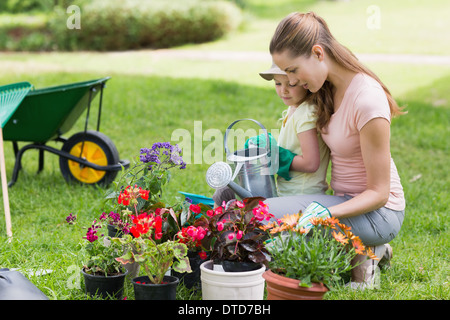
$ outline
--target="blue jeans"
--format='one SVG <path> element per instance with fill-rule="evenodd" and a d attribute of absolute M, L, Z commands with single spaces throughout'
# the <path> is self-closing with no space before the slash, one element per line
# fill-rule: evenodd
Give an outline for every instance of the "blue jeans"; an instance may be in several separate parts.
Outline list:
<path fill-rule="evenodd" d="M 404 220 L 405 211 L 397 211 L 384 207 L 378 209 L 361 215 L 348 218 L 340 218 L 339 221 L 350 227 L 352 232 L 359 237 L 364 244 L 368 246 L 376 246 L 390 242 L 398 233 Z M 287 214 L 294 214 L 306 208 L 311 202 L 316 201 L 326 207 L 330 207 L 344 202 L 352 198 L 351 196 L 315 195 L 301 195 L 293 196 L 271 198 L 264 200 L 268 205 L 270 213 L 274 214 L 275 218 L 281 218 Z"/>

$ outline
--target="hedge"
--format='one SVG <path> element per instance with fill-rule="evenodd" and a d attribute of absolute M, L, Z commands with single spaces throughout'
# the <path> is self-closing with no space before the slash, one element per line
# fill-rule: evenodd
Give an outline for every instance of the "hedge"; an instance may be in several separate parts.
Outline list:
<path fill-rule="evenodd" d="M 66 23 L 69 16 L 65 11 L 59 9 L 49 23 L 54 42 L 53 47 L 59 50 L 96 50 L 100 51 L 123 50 L 146 48 L 159 48 L 170 47 L 190 43 L 199 43 L 215 40 L 236 29 L 240 24 L 242 15 L 240 9 L 233 3 L 224 1 L 176 0 L 167 1 L 111 0 L 96 0 L 81 8 L 80 29 L 68 29 Z"/>
<path fill-rule="evenodd" d="M 10 16 L 14 19 L 5 19 L 6 15 L 0 15 L 0 50 L 16 51 L 21 50 L 33 51 L 56 50 L 90 50 L 103 51 L 126 50 L 145 48 L 165 48 L 190 43 L 200 43 L 215 40 L 236 29 L 240 25 L 242 18 L 241 10 L 233 2 L 217 0 L 98 0 L 87 2 L 78 0 L 73 2 L 79 4 L 81 9 L 79 17 L 80 29 L 71 29 L 67 27 L 67 21 L 73 17 L 74 12 L 67 12 L 65 7 L 57 6 L 52 14 L 36 20 L 25 15 Z M 38 22 L 29 23 L 34 20 Z"/>

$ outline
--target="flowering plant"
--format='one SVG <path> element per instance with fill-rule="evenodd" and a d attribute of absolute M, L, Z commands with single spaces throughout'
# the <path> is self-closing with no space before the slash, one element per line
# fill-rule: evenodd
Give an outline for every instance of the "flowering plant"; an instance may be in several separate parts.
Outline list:
<path fill-rule="evenodd" d="M 106 215 L 103 213 L 97 221 L 97 219 L 93 220 L 92 225 L 87 230 L 86 234 L 83 238 L 87 242 L 84 248 L 88 257 L 87 263 L 83 266 L 84 271 L 89 274 L 98 275 L 109 276 L 123 273 L 122 264 L 115 259 L 121 254 L 119 254 L 121 247 L 110 243 L 110 237 L 104 234 L 105 228 Z M 66 220 L 71 225 L 76 224 L 77 216 L 70 213 Z"/>
<path fill-rule="evenodd" d="M 286 215 L 281 219 L 270 223 L 263 227 L 271 236 L 267 248 L 273 258 L 269 263 L 269 268 L 276 273 L 291 278 L 300 280 L 300 285 L 308 287 L 314 282 L 321 282 L 327 285 L 334 281 L 340 280 L 344 274 L 352 269 L 351 261 L 357 254 L 366 255 L 373 259 L 376 258 L 370 248 L 364 246 L 359 238 L 351 232 L 351 228 L 339 222 L 338 218 L 313 218 L 309 221 L 314 226 L 312 229 L 298 228 L 297 224 L 301 214 Z"/>
<path fill-rule="evenodd" d="M 144 212 L 157 207 L 163 207 L 164 205 L 160 203 L 163 192 L 163 187 L 169 182 L 171 177 L 170 170 L 175 168 L 186 169 L 186 164 L 181 157 L 181 149 L 176 145 L 172 145 L 168 142 L 158 142 L 153 144 L 151 148 L 141 148 L 140 153 L 139 160 L 136 160 L 133 166 L 125 170 L 118 181 L 114 182 L 115 188 L 107 191 L 105 198 L 111 206 L 110 211 L 120 215 L 121 224 L 114 224 L 119 228 L 127 227 L 127 224 L 131 224 L 130 215 L 134 212 Z"/>
<path fill-rule="evenodd" d="M 232 200 L 218 208 L 208 214 L 213 214 L 209 220 L 208 227 L 207 243 L 211 249 L 211 259 L 217 262 L 230 261 L 253 263 L 259 264 L 264 263 L 271 259 L 265 247 L 264 241 L 267 239 L 267 234 L 260 228 L 263 226 L 262 221 L 271 219 L 273 215 L 269 213 L 267 205 L 263 201 L 266 199 L 259 197 L 245 198 L 243 202 L 236 200 Z"/>
<path fill-rule="evenodd" d="M 176 240 L 172 240 L 160 241 L 163 236 L 161 215 L 154 212 L 147 213 L 145 212 L 136 216 L 132 216 L 132 225 L 129 232 L 134 236 L 128 234 L 121 238 L 112 238 L 113 242 L 124 246 L 129 249 L 121 257 L 117 257 L 116 260 L 124 264 L 136 262 L 144 269 L 151 283 L 157 284 L 162 282 L 165 274 L 171 266 L 176 272 L 191 272 L 189 261 L 187 257 L 188 250 L 186 245 Z"/>

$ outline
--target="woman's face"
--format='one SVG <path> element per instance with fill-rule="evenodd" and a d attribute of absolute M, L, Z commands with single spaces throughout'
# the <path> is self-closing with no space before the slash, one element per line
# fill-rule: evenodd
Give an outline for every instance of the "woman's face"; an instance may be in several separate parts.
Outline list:
<path fill-rule="evenodd" d="M 290 106 L 298 106 L 305 97 L 307 92 L 304 88 L 298 85 L 291 85 L 287 76 L 285 75 L 274 75 L 275 88 L 278 95 L 283 101 L 285 105 Z"/>
<path fill-rule="evenodd" d="M 323 49 L 319 46 L 315 46 L 312 53 L 309 57 L 303 56 L 293 57 L 288 49 L 280 53 L 274 53 L 272 56 L 274 62 L 280 69 L 286 72 L 291 85 L 297 85 L 312 92 L 317 92 L 323 85 L 328 76 L 328 68 L 324 60 Z M 317 47 L 321 49 L 315 50 Z"/>

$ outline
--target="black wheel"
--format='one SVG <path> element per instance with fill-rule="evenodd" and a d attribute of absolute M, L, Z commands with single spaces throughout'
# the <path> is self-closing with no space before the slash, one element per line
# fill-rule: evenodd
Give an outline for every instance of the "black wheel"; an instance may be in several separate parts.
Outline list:
<path fill-rule="evenodd" d="M 80 157 L 92 163 L 103 166 L 115 164 L 119 163 L 119 154 L 113 142 L 105 135 L 97 131 L 82 132 L 75 134 L 65 142 L 61 150 L 77 157 Z M 115 178 L 118 171 L 99 171 L 63 157 L 60 157 L 60 169 L 63 176 L 68 182 L 74 181 L 89 184 L 109 185 Z"/>

